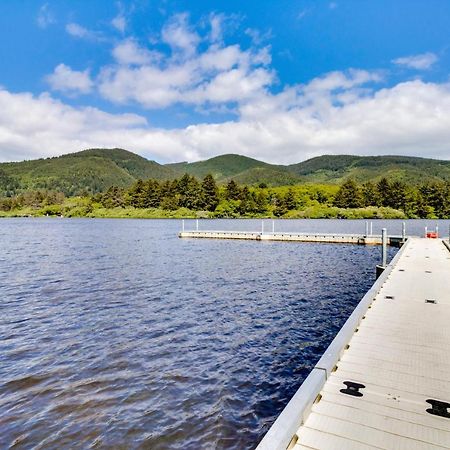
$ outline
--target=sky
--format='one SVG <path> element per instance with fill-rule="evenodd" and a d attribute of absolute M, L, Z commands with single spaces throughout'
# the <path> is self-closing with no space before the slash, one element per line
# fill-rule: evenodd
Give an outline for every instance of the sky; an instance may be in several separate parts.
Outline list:
<path fill-rule="evenodd" d="M 88 148 L 121 147 L 162 163 L 199 160 L 227 153 L 237 153 L 272 163 L 291 164 L 324 154 L 403 155 L 450 159 L 450 2 L 446 0 L 239 0 L 161 0 L 91 0 L 1 0 L 0 5 L 0 161 L 15 161 L 56 156 Z"/>

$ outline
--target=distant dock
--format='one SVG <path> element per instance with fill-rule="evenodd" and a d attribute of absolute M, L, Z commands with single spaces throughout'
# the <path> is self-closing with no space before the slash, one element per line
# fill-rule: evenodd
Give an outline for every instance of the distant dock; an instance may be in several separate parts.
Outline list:
<path fill-rule="evenodd" d="M 450 448 L 450 250 L 450 245 L 440 239 L 408 238 L 405 244 L 363 298 L 304 382 L 262 440 L 256 450 L 317 449 L 385 449 L 426 450 Z"/>
<path fill-rule="evenodd" d="M 180 238 L 226 239 L 268 241 L 314 242 L 319 243 L 336 243 L 366 245 L 382 245 L 382 235 L 376 235 L 342 234 L 320 233 L 303 233 L 281 232 L 263 232 L 227 231 L 208 231 L 192 230 L 190 231 L 182 231 L 178 234 Z M 390 236 L 386 238 L 388 245 L 399 247 L 406 240 L 406 236 Z"/>

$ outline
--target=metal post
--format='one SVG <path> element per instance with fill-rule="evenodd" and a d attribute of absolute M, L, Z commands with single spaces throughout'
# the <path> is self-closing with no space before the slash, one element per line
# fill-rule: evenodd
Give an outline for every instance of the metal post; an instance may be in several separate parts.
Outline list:
<path fill-rule="evenodd" d="M 387 264 L 387 230 L 386 228 L 382 228 L 382 267 L 385 268 Z"/>
<path fill-rule="evenodd" d="M 437 224 L 435 229 L 436 233 L 436 236 L 438 239 L 439 235 L 439 228 Z"/>
<path fill-rule="evenodd" d="M 199 228 L 199 221 L 200 220 L 196 219 L 196 229 L 198 232 Z"/>
<path fill-rule="evenodd" d="M 369 225 L 367 221 L 365 223 L 365 236 L 368 236 Z"/>
<path fill-rule="evenodd" d="M 406 237 L 406 224 L 404 221 L 402 224 L 402 241 L 405 241 Z"/>
<path fill-rule="evenodd" d="M 275 233 L 275 223 L 273 219 L 272 222 L 272 233 Z M 450 227 L 449 228 L 450 230 Z"/>
<path fill-rule="evenodd" d="M 427 235 L 427 226 L 425 226 L 425 234 L 424 236 L 426 239 Z"/>
<path fill-rule="evenodd" d="M 373 224 L 374 223 L 370 222 L 370 235 L 374 234 L 373 233 Z"/>
<path fill-rule="evenodd" d="M 264 231 L 264 222 L 262 219 L 261 226 L 261 232 L 263 235 Z"/>
<path fill-rule="evenodd" d="M 185 230 L 185 222 L 183 218 L 182 223 L 182 232 L 186 231 Z"/>

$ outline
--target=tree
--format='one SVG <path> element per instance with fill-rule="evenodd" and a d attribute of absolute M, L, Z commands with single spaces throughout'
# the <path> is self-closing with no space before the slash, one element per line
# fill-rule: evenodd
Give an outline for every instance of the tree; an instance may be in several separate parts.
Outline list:
<path fill-rule="evenodd" d="M 145 183 L 144 192 L 144 206 L 147 208 L 156 208 L 160 205 L 161 199 L 161 189 L 157 180 L 150 179 Z"/>
<path fill-rule="evenodd" d="M 145 208 L 145 184 L 143 180 L 139 179 L 128 191 L 128 203 L 132 206 L 139 208 Z"/>
<path fill-rule="evenodd" d="M 275 194 L 274 199 L 274 203 L 275 207 L 274 208 L 273 213 L 276 217 L 280 217 L 284 215 L 287 211 L 286 205 L 285 204 L 284 199 L 281 195 L 277 194 Z"/>
<path fill-rule="evenodd" d="M 391 185 L 390 195 L 389 202 L 389 206 L 395 209 L 399 209 L 404 210 L 406 203 L 406 187 L 402 182 L 398 181 L 394 181 Z"/>
<path fill-rule="evenodd" d="M 354 180 L 350 179 L 342 184 L 337 193 L 333 202 L 334 206 L 342 208 L 358 208 L 362 206 L 362 202 L 361 193 L 357 185 Z"/>
<path fill-rule="evenodd" d="M 283 199 L 284 203 L 285 206 L 287 210 L 292 210 L 296 209 L 297 204 L 293 190 L 290 188 L 289 188 Z"/>
<path fill-rule="evenodd" d="M 388 180 L 384 177 L 377 183 L 377 189 L 381 206 L 389 206 L 390 202 L 390 184 Z"/>
<path fill-rule="evenodd" d="M 202 190 L 200 184 L 195 177 L 185 174 L 178 182 L 176 188 L 177 192 L 179 195 L 179 199 L 178 203 L 180 207 L 184 207 L 193 210 L 197 210 L 201 209 L 202 197 Z"/>
<path fill-rule="evenodd" d="M 218 189 L 214 179 L 209 173 L 203 180 L 202 185 L 202 207 L 208 211 L 214 211 L 219 203 Z"/>
<path fill-rule="evenodd" d="M 237 184 L 234 180 L 230 180 L 226 187 L 225 196 L 226 200 L 239 200 L 240 198 L 240 190 Z"/>
<path fill-rule="evenodd" d="M 381 200 L 380 201 L 380 196 L 376 186 L 371 182 L 369 181 L 362 185 L 361 191 L 362 197 L 362 202 L 364 206 L 380 206 Z"/>

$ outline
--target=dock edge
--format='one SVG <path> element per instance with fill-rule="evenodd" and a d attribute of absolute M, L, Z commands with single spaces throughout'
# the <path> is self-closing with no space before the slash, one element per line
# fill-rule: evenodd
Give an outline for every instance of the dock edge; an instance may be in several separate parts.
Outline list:
<path fill-rule="evenodd" d="M 288 449 L 298 429 L 306 419 L 312 407 L 329 376 L 340 359 L 347 345 L 370 305 L 389 276 L 395 265 L 409 244 L 408 239 L 369 290 L 360 301 L 317 363 L 273 424 L 256 448 L 256 450 L 284 450 Z"/>

